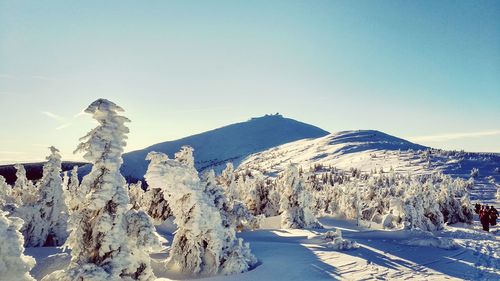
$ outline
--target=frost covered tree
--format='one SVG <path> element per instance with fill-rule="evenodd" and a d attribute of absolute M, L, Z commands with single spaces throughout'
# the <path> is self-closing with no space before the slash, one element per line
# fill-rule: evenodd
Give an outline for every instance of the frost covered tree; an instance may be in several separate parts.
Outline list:
<path fill-rule="evenodd" d="M 153 188 L 149 185 L 148 188 L 143 195 L 141 200 L 140 209 L 144 210 L 153 219 L 155 224 L 159 225 L 172 216 L 172 210 L 171 210 L 167 200 L 165 198 L 166 194 L 159 188 Z"/>
<path fill-rule="evenodd" d="M 0 175 L 0 211 L 5 204 L 9 203 L 13 203 L 13 199 L 11 195 L 12 193 L 12 189 L 10 185 L 6 182 L 4 177 Z"/>
<path fill-rule="evenodd" d="M 32 257 L 24 255 L 23 237 L 19 231 L 23 223 L 21 219 L 14 217 L 7 218 L 6 213 L 1 211 L 0 212 L 0 280 L 25 281 L 34 281 L 35 279 L 31 276 L 29 272 L 35 266 L 35 261 Z"/>
<path fill-rule="evenodd" d="M 36 189 L 32 182 L 27 179 L 26 172 L 24 166 L 20 164 L 16 164 L 14 167 L 16 168 L 16 180 L 13 189 L 12 194 L 15 200 L 18 205 L 27 205 L 32 204 L 37 201 L 38 197 L 37 196 Z"/>
<path fill-rule="evenodd" d="M 201 181 L 204 193 L 206 194 L 211 204 L 219 210 L 221 216 L 223 228 L 236 228 L 237 230 L 241 230 L 245 228 L 253 229 L 257 229 L 259 226 L 261 218 L 260 216 L 254 216 L 243 203 L 237 200 L 234 200 L 230 202 L 227 199 L 223 188 L 217 184 L 215 173 L 213 170 L 207 170 L 201 174 Z"/>
<path fill-rule="evenodd" d="M 89 191 L 80 207 L 71 214 L 71 223 L 72 229 L 67 244 L 71 251 L 72 258 L 69 267 L 65 270 L 57 271 L 47 276 L 43 280 L 84 280 L 88 281 L 115 280 L 154 280 L 154 275 L 151 269 L 148 251 L 159 243 L 151 221 L 147 215 L 140 211 L 128 210 L 129 198 L 125 187 L 126 183 L 124 178 L 120 173 L 120 169 L 126 136 L 129 131 L 125 124 L 130 120 L 118 114 L 124 110 L 112 102 L 104 99 L 99 99 L 92 103 L 84 112 L 94 115 L 99 125 L 82 138 L 76 150 L 84 152 L 84 158 L 93 164 L 90 173 L 83 178 L 79 187 Z"/>
<path fill-rule="evenodd" d="M 315 217 L 310 207 L 312 204 L 312 197 L 306 188 L 304 180 L 300 177 L 298 168 L 294 165 L 290 165 L 279 180 L 277 184 L 281 186 L 282 193 L 280 202 L 281 224 L 282 228 L 317 228 L 321 226 Z"/>
<path fill-rule="evenodd" d="M 150 187 L 162 189 L 175 217 L 174 221 L 178 227 L 173 240 L 168 265 L 173 268 L 177 268 L 182 272 L 192 274 L 212 275 L 218 273 L 229 274 L 247 271 L 256 261 L 255 257 L 251 254 L 248 244 L 243 243 L 242 239 L 237 239 L 233 228 L 223 226 L 223 220 L 219 211 L 211 200 L 204 192 L 192 158 L 192 147 L 183 147 L 180 152 L 175 155 L 175 160 L 170 159 L 164 153 L 150 152 L 147 157 L 150 162 L 145 178 Z"/>
<path fill-rule="evenodd" d="M 71 172 L 71 175 L 67 184 L 67 188 L 65 200 L 69 213 L 70 213 L 77 209 L 80 204 L 84 201 L 86 195 L 86 191 L 82 190 L 83 186 L 81 189 L 78 177 L 78 166 L 74 166 Z"/>
<path fill-rule="evenodd" d="M 25 227 L 23 227 L 26 243 L 28 247 L 51 246 L 59 246 L 63 244 L 67 237 L 67 209 L 64 202 L 61 172 L 61 157 L 58 150 L 54 147 L 50 147 L 51 154 L 46 158 L 47 162 L 43 167 L 43 175 L 41 179 L 38 183 L 38 188 L 40 192 L 39 199 L 33 206 L 22 206 L 29 208 L 35 212 L 30 217 L 25 218 Z"/>
<path fill-rule="evenodd" d="M 217 185 L 215 176 L 215 172 L 212 170 L 208 170 L 201 174 L 201 182 L 203 189 L 203 191 L 209 200 L 210 203 L 219 210 L 221 218 L 222 225 L 225 227 L 229 227 L 232 225 L 236 224 L 233 217 L 231 213 L 231 207 L 225 196 L 224 191 L 221 187 Z"/>
<path fill-rule="evenodd" d="M 224 187 L 225 189 L 224 191 L 227 198 L 230 202 L 234 201 L 239 199 L 239 195 L 238 193 L 234 168 L 233 164 L 230 162 L 226 164 L 226 168 L 222 171 L 221 175 L 217 179 L 220 185 Z"/>
<path fill-rule="evenodd" d="M 143 194 L 144 196 L 144 191 L 142 188 L 142 183 L 143 182 L 139 181 L 135 184 L 129 184 L 128 186 L 128 190 L 130 201 L 131 206 L 132 204 L 132 208 L 137 210 L 141 209 Z"/>

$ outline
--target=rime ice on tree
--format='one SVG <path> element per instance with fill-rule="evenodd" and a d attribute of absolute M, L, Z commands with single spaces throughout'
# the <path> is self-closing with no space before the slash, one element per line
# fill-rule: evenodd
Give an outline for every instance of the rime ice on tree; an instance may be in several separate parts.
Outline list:
<path fill-rule="evenodd" d="M 11 195 L 12 193 L 12 189 L 10 185 L 6 182 L 4 177 L 0 175 L 0 210 L 5 204 L 9 203 L 13 203 L 14 200 Z"/>
<path fill-rule="evenodd" d="M 43 167 L 43 174 L 42 178 L 37 185 L 40 192 L 38 201 L 35 206 L 36 212 L 33 217 L 35 219 L 26 223 L 31 223 L 31 227 L 25 237 L 28 241 L 26 243 L 29 247 L 44 246 L 59 246 L 63 244 L 67 237 L 67 209 L 64 202 L 61 173 L 61 157 L 58 150 L 54 147 L 50 147 L 51 154 L 47 158 L 47 162 Z"/>
<path fill-rule="evenodd" d="M 145 176 L 149 186 L 153 188 L 160 188 L 165 194 L 173 213 L 178 228 L 176 232 L 170 253 L 169 264 L 172 268 L 177 268 L 186 273 L 208 275 L 220 273 L 229 274 L 247 271 L 256 261 L 255 257 L 251 254 L 248 244 L 244 244 L 242 240 L 236 238 L 234 228 L 222 226 L 228 222 L 223 222 L 219 210 L 215 208 L 215 197 L 212 202 L 204 192 L 197 172 L 194 167 L 194 161 L 192 157 L 192 149 L 184 146 L 181 151 L 175 155 L 177 160 L 168 159 L 167 154 L 152 152 L 148 154 L 147 159 L 151 161 Z"/>
<path fill-rule="evenodd" d="M 71 218 L 72 231 L 68 240 L 68 246 L 72 251 L 72 259 L 68 269 L 61 271 L 57 271 L 43 279 L 45 280 L 73 280 L 77 279 L 88 280 L 154 280 L 154 275 L 150 266 L 150 260 L 147 252 L 159 243 L 151 221 L 146 214 L 132 210 L 127 210 L 129 200 L 125 186 L 126 182 L 119 170 L 122 163 L 122 156 L 126 135 L 129 131 L 125 124 L 130 120 L 118 114 L 124 110 L 112 102 L 104 99 L 99 99 L 92 103 L 84 112 L 92 114 L 99 124 L 83 138 L 76 151 L 85 151 L 84 158 L 94 164 L 91 172 L 83 178 L 80 188 L 89 191 L 79 209 L 72 213 Z"/>
<path fill-rule="evenodd" d="M 15 217 L 11 218 L 7 218 L 4 212 L 0 211 L 0 280 L 32 281 L 36 280 L 28 273 L 35 266 L 35 261 L 31 256 L 24 256 L 23 237 L 19 231 L 23 222 L 21 219 Z"/>
<path fill-rule="evenodd" d="M 80 204 L 80 203 L 84 201 L 86 195 L 86 191 L 82 189 L 85 187 L 80 188 L 80 185 L 78 177 L 78 166 L 74 166 L 71 172 L 71 177 L 70 175 L 69 181 L 67 185 L 67 192 L 66 190 L 67 195 L 65 199 L 70 213 L 77 209 Z"/>
<path fill-rule="evenodd" d="M 295 165 L 290 165 L 283 175 L 278 184 L 281 186 L 282 192 L 280 203 L 281 221 L 281 226 L 284 228 L 317 228 L 321 226 L 314 216 L 310 207 L 312 204 L 312 197 L 306 188 L 304 181 L 299 175 L 299 171 Z"/>
<path fill-rule="evenodd" d="M 15 200 L 18 205 L 27 205 L 32 204 L 37 201 L 36 189 L 32 182 L 27 179 L 26 172 L 24 166 L 20 164 L 13 165 L 16 169 L 16 180 L 13 189 L 12 193 Z"/>

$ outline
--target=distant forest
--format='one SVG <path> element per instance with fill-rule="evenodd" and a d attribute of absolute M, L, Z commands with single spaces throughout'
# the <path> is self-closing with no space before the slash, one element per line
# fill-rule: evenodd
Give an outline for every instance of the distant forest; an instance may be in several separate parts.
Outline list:
<path fill-rule="evenodd" d="M 27 176 L 28 179 L 34 181 L 39 180 L 42 176 L 43 166 L 46 162 L 40 162 L 38 163 L 31 163 L 23 164 L 26 170 Z M 13 185 L 16 179 L 16 170 L 13 163 L 8 165 L 0 165 L 0 175 L 3 176 L 8 184 Z M 65 171 L 71 170 L 75 165 L 80 166 L 87 164 L 83 162 L 62 162 L 62 170 Z"/>

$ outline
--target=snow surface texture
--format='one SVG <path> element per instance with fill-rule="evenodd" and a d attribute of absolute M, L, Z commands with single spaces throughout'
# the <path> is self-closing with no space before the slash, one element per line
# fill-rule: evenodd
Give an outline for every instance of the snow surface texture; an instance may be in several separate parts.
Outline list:
<path fill-rule="evenodd" d="M 121 157 L 128 129 L 124 124 L 130 120 L 118 114 L 124 110 L 106 99 L 99 99 L 92 103 L 84 112 L 91 114 L 98 121 L 99 125 L 84 137 L 76 150 L 85 152 L 84 158 L 93 163 L 92 170 L 88 175 L 84 177 L 79 188 L 87 192 L 81 206 L 72 212 L 70 225 L 72 229 L 67 245 L 71 250 L 72 257 L 71 262 L 67 269 L 57 271 L 47 276 L 43 280 L 75 280 L 79 279 L 88 281 L 135 280 L 147 281 L 155 279 L 150 263 L 148 252 L 160 244 L 152 222 L 143 211 L 128 210 L 129 199 L 125 185 L 125 180 L 119 170 L 122 161 Z"/>
<path fill-rule="evenodd" d="M 24 239 L 19 231 L 23 222 L 21 219 L 13 217 L 14 218 L 7 218 L 5 212 L 1 211 L 0 212 L 0 281 L 27 281 L 36 280 L 28 273 L 35 266 L 35 261 L 32 257 L 24 255 L 24 246 L 23 248 Z"/>
<path fill-rule="evenodd" d="M 243 273 L 256 263 L 256 259 L 250 252 L 249 245 L 243 243 L 242 239 L 236 238 L 234 226 L 224 226 L 220 211 L 204 191 L 198 173 L 194 167 L 193 150 L 189 147 L 182 147 L 180 151 L 175 154 L 175 160 L 169 159 L 165 153 L 150 152 L 146 158 L 151 161 L 145 177 L 149 187 L 162 189 L 175 218 L 174 222 L 178 226 L 169 255 L 168 268 L 173 271 L 177 270 L 185 274 L 213 275 L 218 273 L 225 274 Z"/>
<path fill-rule="evenodd" d="M 262 151 L 282 144 L 301 139 L 325 136 L 328 132 L 314 126 L 283 117 L 279 115 L 269 115 L 259 118 L 254 118 L 246 122 L 237 123 L 199 134 L 172 141 L 156 144 L 141 150 L 130 152 L 123 155 L 124 162 L 121 168 L 122 173 L 128 182 L 135 182 L 142 179 L 149 164 L 145 159 L 147 154 L 152 151 L 161 152 L 171 156 L 183 146 L 187 145 L 195 149 L 195 167 L 200 171 L 211 168 L 219 172 L 223 169 L 228 162 L 232 162 L 237 166 L 242 159 L 251 154 Z M 90 166 L 79 168 L 82 175 L 87 174 L 90 170 Z"/>

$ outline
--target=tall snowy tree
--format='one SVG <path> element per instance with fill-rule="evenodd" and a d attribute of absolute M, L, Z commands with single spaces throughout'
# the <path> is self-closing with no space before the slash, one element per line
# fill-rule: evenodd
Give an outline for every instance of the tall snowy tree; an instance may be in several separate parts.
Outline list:
<path fill-rule="evenodd" d="M 303 178 L 299 176 L 299 169 L 294 165 L 290 165 L 277 183 L 282 191 L 280 203 L 281 221 L 281 226 L 284 228 L 319 228 L 321 226 L 314 216 L 310 206 L 312 206 L 312 197 L 306 188 Z"/>
<path fill-rule="evenodd" d="M 125 124 L 130 120 L 118 114 L 124 110 L 112 102 L 105 99 L 99 99 L 92 103 L 84 112 L 94 115 L 99 125 L 82 138 L 83 142 L 79 144 L 76 151 L 81 151 L 85 153 L 83 157 L 93 164 L 92 169 L 83 179 L 80 188 L 89 191 L 80 208 L 72 213 L 71 220 L 72 229 L 67 245 L 72 251 L 72 258 L 69 267 L 65 270 L 53 272 L 43 280 L 142 280 L 154 280 L 154 275 L 151 269 L 148 251 L 159 243 L 150 219 L 146 214 L 126 209 L 129 202 L 125 179 L 120 173 L 120 169 L 126 136 L 129 131 Z"/>
<path fill-rule="evenodd" d="M 77 209 L 80 204 L 84 201 L 86 194 L 88 190 L 84 190 L 83 191 L 84 187 L 80 188 L 80 185 L 78 177 L 78 166 L 74 166 L 71 172 L 71 175 L 68 182 L 67 187 L 66 198 L 65 198 L 69 213 L 70 213 Z"/>
<path fill-rule="evenodd" d="M 147 159 L 151 161 L 145 178 L 150 187 L 159 188 L 166 194 L 165 198 L 169 201 L 178 229 L 175 234 L 170 253 L 169 265 L 174 268 L 178 268 L 185 273 L 208 275 L 220 273 L 229 274 L 247 271 L 256 261 L 255 257 L 251 254 L 248 244 L 244 244 L 242 239 L 237 239 L 233 228 L 225 227 L 219 210 L 214 207 L 215 197 L 212 202 L 203 191 L 199 176 L 194 166 L 194 160 L 192 156 L 192 148 L 183 147 L 181 151 L 175 155 L 177 160 L 168 159 L 167 154 L 152 152 L 148 154 Z"/>
<path fill-rule="evenodd" d="M 38 188 L 40 191 L 39 200 L 32 206 L 22 206 L 29 208 L 35 212 L 30 217 L 26 217 L 24 230 L 26 245 L 30 247 L 49 246 L 59 246 L 63 244 L 67 237 L 67 209 L 64 202 L 61 173 L 61 157 L 58 150 L 54 147 L 50 147 L 51 154 L 46 158 L 48 161 L 43 167 L 43 174 L 42 178 L 38 183 Z"/>
<path fill-rule="evenodd" d="M 14 167 L 16 168 L 16 180 L 13 189 L 12 193 L 15 200 L 18 205 L 27 205 L 32 204 L 36 202 L 38 198 L 35 186 L 33 184 L 30 180 L 27 179 L 26 172 L 24 166 L 20 164 L 16 164 Z"/>
<path fill-rule="evenodd" d="M 35 261 L 32 257 L 24 255 L 23 237 L 19 231 L 23 223 L 21 219 L 15 217 L 7 218 L 6 213 L 0 211 L 0 280 L 25 281 L 34 281 L 35 279 L 31 276 L 29 272 L 35 266 Z"/>

